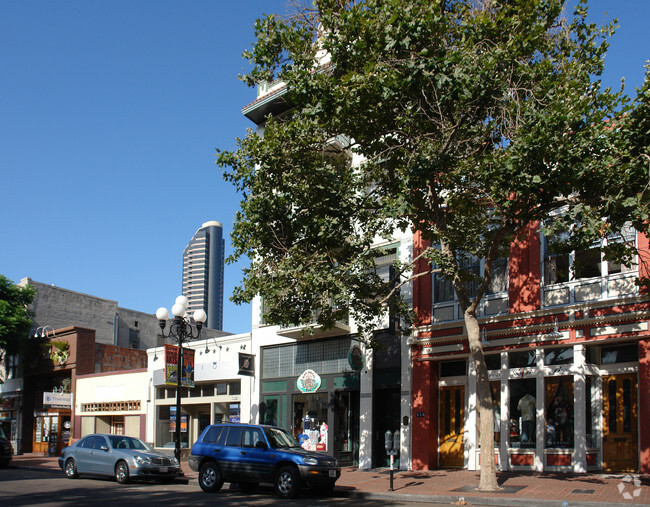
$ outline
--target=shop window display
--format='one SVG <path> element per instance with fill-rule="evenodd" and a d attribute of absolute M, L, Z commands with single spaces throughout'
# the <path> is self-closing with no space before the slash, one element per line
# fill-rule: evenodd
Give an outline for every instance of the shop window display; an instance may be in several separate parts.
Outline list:
<path fill-rule="evenodd" d="M 545 415 L 546 427 L 546 448 L 573 448 L 574 444 L 574 418 L 573 393 L 574 389 L 573 382 L 573 378 L 569 376 L 561 376 L 563 377 L 549 378 L 545 378 L 545 405 L 546 411 Z"/>
<path fill-rule="evenodd" d="M 509 381 L 510 401 L 509 405 L 510 413 L 509 427 L 511 447 L 534 448 L 536 443 L 536 382 L 534 378 L 532 379 L 515 379 Z"/>
<path fill-rule="evenodd" d="M 322 451 L 327 451 L 328 429 L 327 421 L 328 419 L 328 397 L 326 393 L 321 393 L 317 394 L 310 394 L 294 395 L 293 402 L 294 435 L 302 447 L 307 450 Z"/>

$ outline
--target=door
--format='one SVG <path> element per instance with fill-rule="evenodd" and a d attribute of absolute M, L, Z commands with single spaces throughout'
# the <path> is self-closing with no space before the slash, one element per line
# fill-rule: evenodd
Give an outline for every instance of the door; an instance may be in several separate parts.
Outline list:
<path fill-rule="evenodd" d="M 637 418 L 637 387 L 636 374 L 603 376 L 603 467 L 604 471 L 634 472 L 638 471 L 638 441 Z"/>
<path fill-rule="evenodd" d="M 446 386 L 440 388 L 440 410 L 439 439 L 439 467 L 464 467 L 464 386 Z"/>

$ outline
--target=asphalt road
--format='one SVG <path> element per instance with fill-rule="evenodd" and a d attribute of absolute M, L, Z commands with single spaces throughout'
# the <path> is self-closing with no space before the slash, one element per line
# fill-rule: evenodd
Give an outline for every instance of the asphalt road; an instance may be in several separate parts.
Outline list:
<path fill-rule="evenodd" d="M 9 467 L 0 470 L 0 505 L 4 507 L 15 506 L 94 506 L 124 507 L 133 505 L 154 504 L 158 507 L 169 505 L 181 506 L 196 505 L 242 506 L 293 505 L 301 507 L 335 505 L 362 507 L 382 505 L 391 506 L 414 506 L 418 505 L 439 506 L 448 504 L 423 504 L 366 499 L 318 496 L 307 491 L 292 500 L 283 500 L 275 496 L 271 488 L 262 486 L 256 492 L 244 494 L 238 491 L 228 489 L 228 483 L 219 493 L 209 494 L 202 492 L 196 484 L 142 482 L 120 485 L 111 479 L 99 478 L 79 478 L 74 480 L 66 479 L 62 472 L 46 470 L 30 470 Z"/>

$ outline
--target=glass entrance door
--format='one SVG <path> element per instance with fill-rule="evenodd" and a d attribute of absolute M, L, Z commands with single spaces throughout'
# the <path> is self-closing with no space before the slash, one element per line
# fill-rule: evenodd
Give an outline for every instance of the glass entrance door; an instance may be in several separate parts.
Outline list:
<path fill-rule="evenodd" d="M 439 442 L 439 467 L 464 467 L 464 386 L 446 386 L 440 388 L 440 416 L 439 433 L 440 437 Z"/>
<path fill-rule="evenodd" d="M 603 469 L 607 471 L 634 472 L 638 470 L 638 457 L 637 404 L 637 386 L 635 374 L 603 376 Z"/>
<path fill-rule="evenodd" d="M 359 447 L 358 443 L 359 427 L 359 391 L 339 391 L 335 393 L 334 430 L 334 455 L 339 461 L 342 466 L 353 466 L 358 464 L 358 453 Z"/>

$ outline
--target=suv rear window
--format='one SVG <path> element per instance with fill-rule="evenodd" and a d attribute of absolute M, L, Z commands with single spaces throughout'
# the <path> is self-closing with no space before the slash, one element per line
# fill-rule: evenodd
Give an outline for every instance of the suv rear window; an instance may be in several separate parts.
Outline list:
<path fill-rule="evenodd" d="M 239 427 L 233 426 L 229 428 L 229 429 L 225 445 L 227 446 L 240 447 L 241 443 L 241 439 L 243 427 Z"/>
<path fill-rule="evenodd" d="M 216 443 L 223 428 L 218 426 L 213 426 L 208 429 L 203 437 L 202 441 L 206 443 Z"/>

